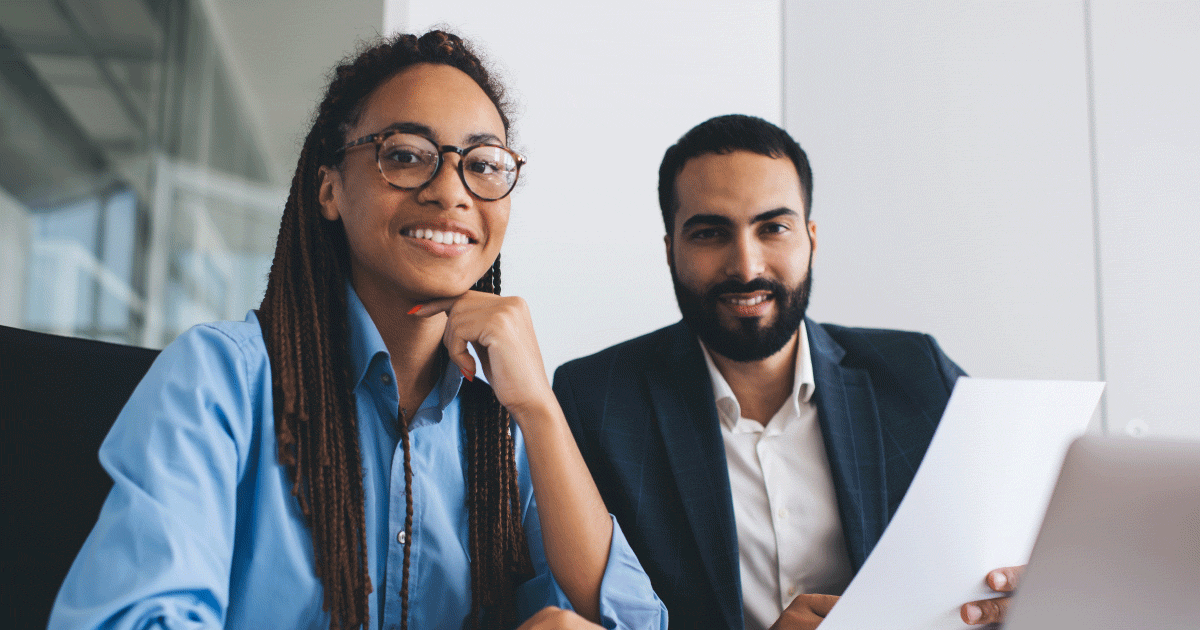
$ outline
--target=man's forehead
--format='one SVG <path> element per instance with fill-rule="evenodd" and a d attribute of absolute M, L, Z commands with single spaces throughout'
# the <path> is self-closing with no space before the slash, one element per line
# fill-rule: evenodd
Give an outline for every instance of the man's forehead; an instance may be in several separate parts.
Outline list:
<path fill-rule="evenodd" d="M 763 212 L 779 208 L 790 208 L 798 213 L 803 213 L 803 198 L 799 177 L 791 160 L 786 157 L 776 158 L 746 151 L 736 151 L 726 154 L 707 153 L 687 160 L 676 179 L 676 194 L 679 205 L 675 218 L 677 226 L 697 214 L 712 214 L 726 217 L 733 221 L 746 220 Z"/>

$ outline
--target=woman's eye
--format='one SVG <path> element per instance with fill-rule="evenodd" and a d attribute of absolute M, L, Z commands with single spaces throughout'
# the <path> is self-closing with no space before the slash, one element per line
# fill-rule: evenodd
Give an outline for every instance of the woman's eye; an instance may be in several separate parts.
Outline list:
<path fill-rule="evenodd" d="M 411 149 L 403 148 L 393 148 L 383 153 L 381 157 L 390 162 L 400 165 L 418 165 L 426 163 L 427 159 L 423 152 Z"/>
<path fill-rule="evenodd" d="M 484 175 L 491 175 L 497 173 L 500 169 L 498 164 L 485 160 L 474 159 L 468 162 L 467 166 L 467 170 L 474 173 Z"/>

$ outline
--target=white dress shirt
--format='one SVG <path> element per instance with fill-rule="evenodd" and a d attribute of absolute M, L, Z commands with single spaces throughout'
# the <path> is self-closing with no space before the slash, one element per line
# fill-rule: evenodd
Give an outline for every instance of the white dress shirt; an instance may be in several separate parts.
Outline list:
<path fill-rule="evenodd" d="M 737 531 L 745 627 L 749 630 L 768 629 L 797 595 L 803 593 L 841 594 L 853 575 L 840 521 L 831 473 L 812 396 L 816 386 L 804 322 L 799 328 L 799 342 L 792 393 L 767 424 L 741 417 L 741 407 L 727 382 L 713 362 L 707 348 L 701 343 L 711 379 L 727 457 Z"/>

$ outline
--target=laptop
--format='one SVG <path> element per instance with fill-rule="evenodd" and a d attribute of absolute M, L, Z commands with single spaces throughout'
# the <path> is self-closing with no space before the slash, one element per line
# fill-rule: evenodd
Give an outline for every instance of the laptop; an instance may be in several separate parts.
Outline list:
<path fill-rule="evenodd" d="M 1080 629 L 1144 629 L 1164 630 L 1200 628 L 1200 442 L 1172 441 L 1094 436 L 1077 438 L 1069 448 L 1022 583 L 1012 603 L 1005 630 Z"/>

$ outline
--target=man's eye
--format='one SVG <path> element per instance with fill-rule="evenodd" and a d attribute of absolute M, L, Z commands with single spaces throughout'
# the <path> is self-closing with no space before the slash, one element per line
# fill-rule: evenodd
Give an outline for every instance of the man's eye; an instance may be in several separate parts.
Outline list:
<path fill-rule="evenodd" d="M 768 223 L 763 226 L 763 231 L 767 233 L 773 234 L 777 234 L 785 232 L 789 230 L 789 227 L 787 225 L 779 223 Z"/>
<path fill-rule="evenodd" d="M 692 240 L 712 240 L 718 238 L 720 235 L 720 230 L 713 228 L 704 228 L 696 230 L 691 233 L 689 238 Z"/>

